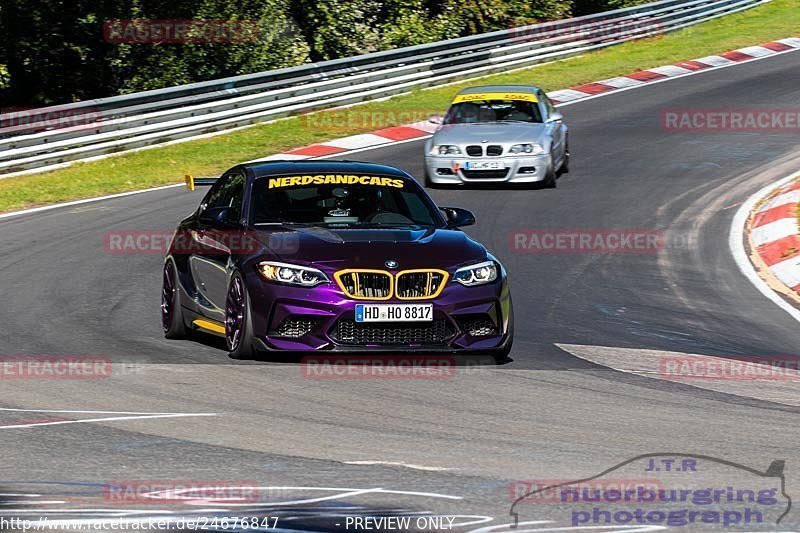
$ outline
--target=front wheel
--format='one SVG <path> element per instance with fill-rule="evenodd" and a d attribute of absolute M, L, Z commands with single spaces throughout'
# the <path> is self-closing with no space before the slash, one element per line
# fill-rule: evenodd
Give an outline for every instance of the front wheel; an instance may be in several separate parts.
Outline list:
<path fill-rule="evenodd" d="M 439 188 L 437 184 L 434 183 L 431 179 L 426 166 L 424 170 L 424 187 L 434 189 Z"/>
<path fill-rule="evenodd" d="M 174 263 L 171 259 L 165 262 L 163 273 L 161 301 L 161 310 L 162 328 L 167 339 L 182 339 L 187 337 L 187 329 L 185 325 L 181 303 L 177 271 Z"/>
<path fill-rule="evenodd" d="M 237 272 L 231 279 L 226 300 L 225 333 L 225 338 L 230 357 L 234 359 L 252 359 L 256 354 L 253 344 L 252 329 L 251 308 L 243 278 Z"/>
<path fill-rule="evenodd" d="M 504 364 L 509 361 L 508 357 L 511 352 L 513 343 L 514 333 L 514 321 L 513 306 L 509 316 L 508 339 L 505 345 L 500 349 L 492 353 L 495 360 L 496 364 Z"/>
<path fill-rule="evenodd" d="M 543 183 L 543 188 L 557 188 L 557 173 L 553 167 L 554 163 L 554 160 L 551 155 L 551 163 L 548 167 Z"/>
<path fill-rule="evenodd" d="M 568 139 L 565 143 L 565 146 L 562 165 L 559 170 L 559 175 L 564 174 L 569 174 L 570 157 L 571 157 Z"/>

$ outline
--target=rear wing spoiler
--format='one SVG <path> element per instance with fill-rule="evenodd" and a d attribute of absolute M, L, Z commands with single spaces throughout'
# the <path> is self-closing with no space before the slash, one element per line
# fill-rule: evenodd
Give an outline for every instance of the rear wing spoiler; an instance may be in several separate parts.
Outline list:
<path fill-rule="evenodd" d="M 194 191 L 197 186 L 210 186 L 215 184 L 219 178 L 215 177 L 194 177 L 187 173 L 184 177 L 187 190 Z"/>

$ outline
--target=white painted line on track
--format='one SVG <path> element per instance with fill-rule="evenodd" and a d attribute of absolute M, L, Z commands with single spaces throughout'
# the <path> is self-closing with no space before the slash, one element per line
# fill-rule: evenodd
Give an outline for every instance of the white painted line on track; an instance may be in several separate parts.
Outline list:
<path fill-rule="evenodd" d="M 292 506 L 336 500 L 349 497 L 373 494 L 388 494 L 414 496 L 454 500 L 463 500 L 463 497 L 444 494 L 413 491 L 408 491 L 377 488 L 358 489 L 354 488 L 301 486 L 297 487 L 271 486 L 248 486 L 243 488 L 257 491 L 272 492 L 305 491 L 334 492 L 335 494 L 310 498 L 274 502 L 270 501 L 262 503 L 272 506 Z M 226 500 L 222 501 L 212 498 L 199 498 L 190 494 L 197 491 L 197 487 L 180 490 L 168 490 L 152 492 L 142 495 L 155 501 L 162 499 L 169 499 L 173 501 L 180 499 L 183 493 L 190 493 L 181 500 L 190 505 L 223 505 L 227 507 L 252 507 L 253 502 L 241 503 L 233 503 Z"/>
<path fill-rule="evenodd" d="M 100 410 L 63 410 L 41 409 L 8 408 L 0 408 L 0 411 L 19 412 L 52 413 L 63 413 L 86 414 L 108 414 L 131 415 L 174 415 L 179 414 L 183 415 L 191 413 L 147 412 L 110 411 Z M 215 416 L 217 413 L 202 413 L 206 416 Z"/>
<path fill-rule="evenodd" d="M 0 430 L 5 429 L 16 429 L 48 426 L 100 422 L 168 418 L 205 417 L 219 416 L 215 413 L 163 413 L 141 412 L 107 411 L 85 410 L 53 410 L 33 409 L 11 408 L 0 408 L 0 412 L 13 412 L 79 414 L 91 414 L 122 415 L 118 416 L 103 417 L 73 420 L 65 420 L 34 422 L 23 424 L 18 424 L 0 425 Z"/>
<path fill-rule="evenodd" d="M 748 257 L 744 242 L 744 231 L 750 213 L 759 202 L 775 189 L 788 183 L 800 176 L 800 171 L 766 186 L 754 194 L 743 203 L 734 216 L 729 235 L 729 247 L 736 263 L 740 270 L 751 283 L 767 298 L 789 314 L 800 323 L 800 311 L 786 301 L 774 291 L 770 287 L 759 275 Z"/>
<path fill-rule="evenodd" d="M 97 197 L 95 197 L 60 203 L 43 206 L 5 213 L 0 214 L 0 219 L 4 219 L 23 215 L 42 212 L 63 207 L 67 207 L 84 204 L 119 198 L 140 194 L 153 191 L 158 191 L 177 187 L 186 186 L 182 183 L 155 187 Z"/>
<path fill-rule="evenodd" d="M 13 505 L 28 505 L 51 504 L 64 504 L 68 502 L 61 500 L 17 500 L 10 502 L 0 502 L 0 506 Z"/>
<path fill-rule="evenodd" d="M 420 465 L 404 463 L 404 462 L 381 461 L 375 460 L 362 460 L 360 461 L 345 461 L 344 464 L 370 466 L 398 466 L 416 470 L 429 471 L 445 471 L 452 470 L 451 468 Z"/>
<path fill-rule="evenodd" d="M 167 415 L 147 415 L 129 416 L 109 417 L 85 419 L 42 422 L 36 422 L 28 424 L 5 425 L 1 425 L 0 429 L 14 429 L 38 427 L 45 426 L 61 425 L 115 421 L 122 421 L 146 419 L 171 418 L 179 418 L 205 416 L 218 416 L 214 414 L 169 414 Z"/>

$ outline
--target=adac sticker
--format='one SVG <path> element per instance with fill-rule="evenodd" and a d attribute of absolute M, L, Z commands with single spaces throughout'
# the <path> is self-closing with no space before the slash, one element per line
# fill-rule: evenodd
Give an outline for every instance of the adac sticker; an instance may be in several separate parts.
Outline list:
<path fill-rule="evenodd" d="M 342 175 L 336 175 L 307 175 L 270 178 L 268 184 L 268 188 L 298 187 L 309 185 L 338 184 L 336 185 L 361 185 L 387 187 L 404 188 L 404 180 L 394 178 L 374 176 Z"/>
<path fill-rule="evenodd" d="M 453 104 L 465 102 L 488 100 L 513 100 L 533 102 L 538 102 L 536 95 L 528 93 L 502 92 L 491 92 L 487 93 L 483 93 L 461 94 L 457 95 L 453 101 Z"/>

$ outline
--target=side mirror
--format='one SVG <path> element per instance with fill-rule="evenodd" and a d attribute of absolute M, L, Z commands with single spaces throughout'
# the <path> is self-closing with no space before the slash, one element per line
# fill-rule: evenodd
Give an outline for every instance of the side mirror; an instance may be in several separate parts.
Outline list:
<path fill-rule="evenodd" d="M 473 213 L 465 209 L 456 207 L 441 207 L 440 209 L 445 213 L 448 221 L 448 224 L 453 227 L 461 227 L 475 224 L 475 217 Z"/>
<path fill-rule="evenodd" d="M 561 113 L 555 112 L 550 115 L 546 122 L 548 123 L 557 122 L 562 122 L 563 120 L 563 116 Z"/>
<path fill-rule="evenodd" d="M 439 125 L 443 124 L 443 117 L 440 115 L 433 115 L 429 117 L 428 122 Z"/>
<path fill-rule="evenodd" d="M 211 207 L 213 208 L 208 208 L 201 213 L 198 220 L 202 225 L 214 228 L 234 228 L 239 226 L 238 221 L 233 218 L 235 215 L 234 209 L 230 207 Z"/>

